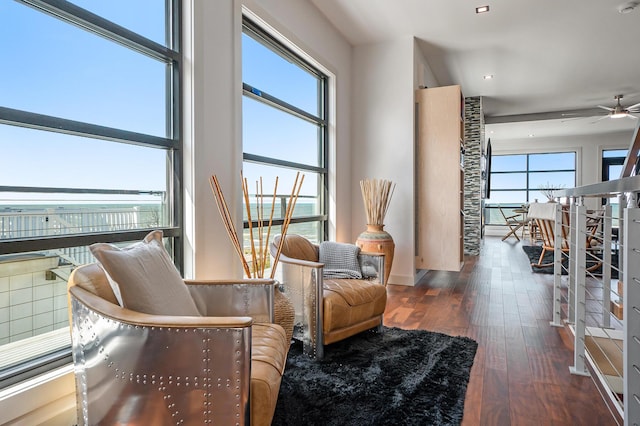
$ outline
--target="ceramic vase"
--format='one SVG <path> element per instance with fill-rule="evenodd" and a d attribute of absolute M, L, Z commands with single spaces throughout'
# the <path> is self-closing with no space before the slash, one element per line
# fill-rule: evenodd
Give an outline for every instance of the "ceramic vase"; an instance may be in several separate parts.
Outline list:
<path fill-rule="evenodd" d="M 367 224 L 367 230 L 359 235 L 356 241 L 356 245 L 364 252 L 385 253 L 384 270 L 384 281 L 387 285 L 391 269 L 394 255 L 395 244 L 391 235 L 384 230 L 384 225 Z"/>

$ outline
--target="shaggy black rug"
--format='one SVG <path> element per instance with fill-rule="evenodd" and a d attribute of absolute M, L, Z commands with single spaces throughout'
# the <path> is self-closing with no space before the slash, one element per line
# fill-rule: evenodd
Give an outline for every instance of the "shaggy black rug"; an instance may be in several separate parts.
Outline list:
<path fill-rule="evenodd" d="M 554 274 L 554 268 L 552 264 L 554 260 L 554 252 L 548 249 L 543 258 L 543 264 L 550 264 L 552 265 L 540 267 L 531 265 L 531 268 L 534 273 L 550 274 Z M 531 264 L 532 263 L 538 263 L 542 248 L 541 246 L 536 246 L 522 245 L 523 250 L 526 254 Z M 562 275 L 567 275 L 568 261 L 568 257 L 564 256 L 562 261 L 564 268 L 562 268 Z M 595 275 L 602 274 L 602 267 L 598 267 L 589 272 Z M 612 253 L 611 263 L 615 265 L 618 261 L 618 256 L 616 253 Z M 588 258 L 586 266 L 590 268 L 596 264 L 593 260 Z M 612 268 L 611 273 L 611 278 L 617 278 L 617 271 Z"/>
<path fill-rule="evenodd" d="M 316 360 L 302 354 L 302 344 L 296 341 L 290 350 L 272 425 L 459 425 L 462 420 L 466 389 L 477 346 L 475 341 L 466 337 L 457 337 L 421 330 L 406 330 L 385 327 L 383 333 L 366 332 L 327 346 L 324 359 Z"/>
<path fill-rule="evenodd" d="M 536 273 L 549 274 L 554 274 L 554 267 L 552 264 L 554 261 L 554 255 L 553 251 L 549 250 L 545 254 L 543 258 L 543 264 L 550 264 L 552 265 L 541 267 L 531 265 L 532 271 Z M 542 247 L 536 246 L 522 245 L 522 248 L 531 263 L 538 263 L 540 255 L 542 251 Z M 566 269 L 568 266 L 568 259 L 565 257 L 563 257 L 563 264 L 562 275 L 567 275 Z"/>

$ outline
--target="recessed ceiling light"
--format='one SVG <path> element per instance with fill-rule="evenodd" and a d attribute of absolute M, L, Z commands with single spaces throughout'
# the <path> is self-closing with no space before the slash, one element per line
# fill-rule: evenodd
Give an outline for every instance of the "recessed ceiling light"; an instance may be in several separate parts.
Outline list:
<path fill-rule="evenodd" d="M 484 74 L 483 79 L 488 80 L 493 79 L 494 77 L 494 75 L 490 74 L 486 75 L 485 76 Z"/>
<path fill-rule="evenodd" d="M 484 5 L 486 6 L 480 6 L 475 9 L 477 14 L 489 12 L 489 5 Z"/>
<path fill-rule="evenodd" d="M 534 137 L 535 135 L 531 133 L 532 134 L 527 135 L 530 137 Z"/>

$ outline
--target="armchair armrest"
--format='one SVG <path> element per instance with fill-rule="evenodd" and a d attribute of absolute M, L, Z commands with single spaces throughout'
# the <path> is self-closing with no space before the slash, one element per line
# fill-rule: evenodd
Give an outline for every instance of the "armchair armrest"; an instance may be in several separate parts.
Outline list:
<path fill-rule="evenodd" d="M 69 288 L 72 302 L 75 300 L 85 306 L 90 306 L 92 311 L 96 314 L 103 316 L 116 322 L 133 326 L 146 327 L 187 328 L 200 328 L 204 327 L 219 328 L 239 328 L 250 327 L 254 320 L 249 316 L 174 316 L 147 314 L 130 310 L 111 303 L 100 297 L 88 291 L 76 286 Z"/>
<path fill-rule="evenodd" d="M 251 316 L 255 322 L 274 322 L 274 294 L 276 281 L 269 279 L 241 279 L 237 280 L 184 280 L 194 300 L 199 311 L 205 316 Z"/>
<path fill-rule="evenodd" d="M 279 262 L 311 268 L 324 268 L 324 263 L 310 261 L 299 259 L 288 257 L 281 253 L 279 260 Z"/>
<path fill-rule="evenodd" d="M 232 318 L 152 315 L 134 312 L 111 303 L 81 288 L 73 287 L 69 289 L 72 315 L 72 348 L 77 391 L 78 423 L 82 425 L 97 424 L 134 423 L 143 418 L 152 423 L 168 418 L 175 422 L 189 422 L 195 419 L 224 424 L 248 424 L 251 353 L 251 317 L 230 317 Z M 171 396 L 171 404 L 167 405 L 167 396 Z M 210 385 L 217 383 L 223 386 Z"/>
<path fill-rule="evenodd" d="M 384 253 L 360 252 L 359 259 L 360 267 L 364 278 L 385 285 L 384 278 L 385 274 L 384 267 L 385 256 Z"/>

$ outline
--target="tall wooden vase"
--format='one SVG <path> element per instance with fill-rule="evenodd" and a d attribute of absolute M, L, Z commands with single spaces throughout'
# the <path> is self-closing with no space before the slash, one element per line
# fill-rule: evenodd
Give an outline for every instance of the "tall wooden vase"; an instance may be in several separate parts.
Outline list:
<path fill-rule="evenodd" d="M 387 285 L 393 261 L 395 244 L 391 235 L 383 230 L 384 225 L 367 224 L 367 230 L 359 235 L 356 241 L 356 245 L 364 252 L 385 253 L 384 272 L 384 281 Z"/>

